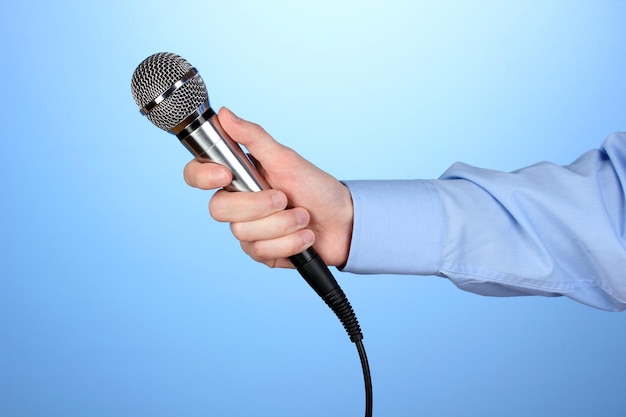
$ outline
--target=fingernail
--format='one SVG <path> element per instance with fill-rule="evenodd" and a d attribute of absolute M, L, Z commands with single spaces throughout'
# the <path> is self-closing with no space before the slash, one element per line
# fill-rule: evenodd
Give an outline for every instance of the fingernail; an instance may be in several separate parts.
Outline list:
<path fill-rule="evenodd" d="M 299 209 L 295 209 L 295 215 L 296 221 L 299 226 L 303 226 L 307 225 L 309 221 L 309 217 L 307 212 L 303 210 Z"/>
<path fill-rule="evenodd" d="M 286 200 L 283 194 L 278 192 L 273 194 L 272 195 L 271 197 L 274 208 L 279 209 L 284 209 L 286 206 Z"/>
<path fill-rule="evenodd" d="M 313 244 L 315 239 L 315 237 L 314 233 L 310 230 L 306 229 L 308 230 L 304 230 L 302 234 L 303 242 L 306 246 L 309 246 Z"/>
<path fill-rule="evenodd" d="M 216 186 L 220 186 L 221 187 L 225 186 L 229 184 L 230 179 L 226 172 L 220 169 L 212 172 L 212 179 L 214 182 Z"/>

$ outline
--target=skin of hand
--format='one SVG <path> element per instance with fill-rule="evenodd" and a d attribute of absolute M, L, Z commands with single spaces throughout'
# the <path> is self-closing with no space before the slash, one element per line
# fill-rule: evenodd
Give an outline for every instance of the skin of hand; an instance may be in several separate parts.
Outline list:
<path fill-rule="evenodd" d="M 220 108 L 218 119 L 223 128 L 234 141 L 246 147 L 260 172 L 273 189 L 256 192 L 229 192 L 221 189 L 215 193 L 209 203 L 210 214 L 217 221 L 230 223 L 233 235 L 240 241 L 243 251 L 255 260 L 271 267 L 293 268 L 287 257 L 301 252 L 315 243 L 315 249 L 329 266 L 344 265 L 348 256 L 351 239 L 353 220 L 353 205 L 349 190 L 336 179 L 303 158 L 293 150 L 277 142 L 261 126 L 239 118 L 226 108 Z M 217 189 L 228 185 L 232 179 L 232 175 L 226 167 L 211 162 L 200 162 L 194 159 L 185 166 L 184 177 L 188 185 L 204 190 Z"/>

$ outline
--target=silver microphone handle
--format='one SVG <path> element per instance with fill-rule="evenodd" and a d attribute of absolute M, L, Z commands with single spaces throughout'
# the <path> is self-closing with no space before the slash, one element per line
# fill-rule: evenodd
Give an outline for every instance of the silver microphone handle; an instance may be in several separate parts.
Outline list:
<path fill-rule="evenodd" d="M 241 191 L 256 192 L 272 188 L 258 172 L 253 164 L 237 143 L 234 142 L 224 130 L 218 120 L 217 115 L 213 114 L 200 125 L 183 137 L 178 136 L 182 144 L 200 161 L 217 163 L 225 166 L 231 170 L 233 178 L 232 183 L 224 188 L 230 191 Z"/>

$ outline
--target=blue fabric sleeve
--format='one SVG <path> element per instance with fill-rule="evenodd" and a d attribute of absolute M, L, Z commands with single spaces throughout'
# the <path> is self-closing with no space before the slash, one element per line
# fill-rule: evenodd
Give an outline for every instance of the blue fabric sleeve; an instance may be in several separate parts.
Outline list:
<path fill-rule="evenodd" d="M 600 149 L 587 152 L 572 164 L 564 167 L 544 162 L 509 173 L 478 168 L 460 163 L 454 164 L 438 180 L 369 181 L 345 181 L 353 196 L 355 211 L 353 235 L 349 258 L 343 270 L 356 273 L 381 273 L 443 276 L 462 289 L 484 295 L 499 296 L 532 295 L 556 296 L 563 295 L 596 308 L 617 311 L 626 309 L 626 266 L 624 186 L 626 179 L 626 133 L 617 133 L 608 137 Z"/>

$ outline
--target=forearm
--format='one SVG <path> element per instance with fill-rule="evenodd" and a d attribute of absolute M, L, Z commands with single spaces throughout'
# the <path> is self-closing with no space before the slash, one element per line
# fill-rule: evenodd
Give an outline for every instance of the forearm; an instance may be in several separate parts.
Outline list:
<path fill-rule="evenodd" d="M 426 181 L 346 182 L 353 195 L 355 209 L 354 228 L 350 255 L 344 270 L 359 273 L 391 273 L 445 276 L 462 289 L 487 295 L 504 296 L 529 294 L 564 295 L 602 309 L 621 310 L 626 308 L 626 287 L 622 272 L 626 266 L 626 252 L 622 235 L 624 214 L 622 180 L 626 136 L 614 135 L 606 141 L 602 150 L 588 152 L 572 165 L 565 167 L 542 163 L 511 173 L 491 171 L 456 163 L 438 180 Z"/>

